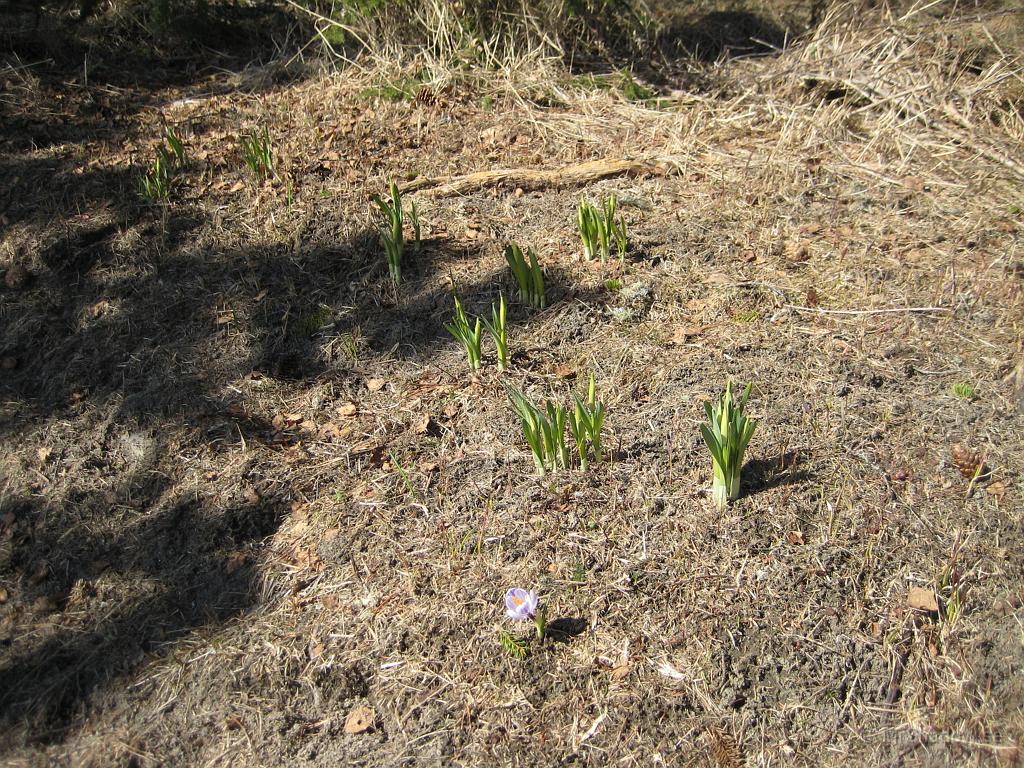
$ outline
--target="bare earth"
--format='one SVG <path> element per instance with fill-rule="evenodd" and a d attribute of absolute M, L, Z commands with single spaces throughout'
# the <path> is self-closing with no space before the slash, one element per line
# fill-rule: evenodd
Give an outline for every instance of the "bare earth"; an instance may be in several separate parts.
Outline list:
<path fill-rule="evenodd" d="M 0 762 L 11 765 L 166 766 L 347 765 L 1014 765 L 1024 738 L 1024 411 L 1024 234 L 1020 105 L 1007 56 L 953 65 L 980 29 L 918 19 L 899 21 L 828 18 L 816 36 L 775 57 L 722 63 L 642 104 L 540 65 L 500 78 L 434 80 L 396 102 L 380 96 L 386 73 L 271 66 L 147 84 L 4 58 L 0 105 Z M 503 385 L 567 402 L 593 371 L 607 408 L 608 463 L 538 478 Z M 589 182 L 521 174 L 497 184 L 413 191 L 425 238 L 397 290 L 388 281 L 370 196 L 399 181 L 500 169 L 551 171 L 594 160 L 643 160 L 645 170 Z M 743 497 L 720 515 L 709 498 L 710 461 L 697 426 L 727 380 L 755 383 L 750 413 L 760 421 L 743 473 Z M 511 371 L 498 374 L 491 348 L 478 376 L 445 330 L 455 288 L 470 314 L 486 315 L 502 290 L 510 300 Z M 616 193 L 633 238 L 624 265 L 583 262 L 574 226 L 576 201 Z M 529 639 L 528 628 L 505 619 L 501 597 L 511 585 L 538 589 L 560 631 L 517 661 L 499 645 L 499 630 Z M 166 124 L 183 135 L 191 155 L 167 206 L 143 205 L 134 186 Z M 548 277 L 547 309 L 519 304 L 501 251 L 510 240 L 535 247 Z M 240 159 L 238 134 L 267 125 L 277 161 L 273 180 L 256 183 Z M 368 729 L 349 719 L 363 707 Z"/>

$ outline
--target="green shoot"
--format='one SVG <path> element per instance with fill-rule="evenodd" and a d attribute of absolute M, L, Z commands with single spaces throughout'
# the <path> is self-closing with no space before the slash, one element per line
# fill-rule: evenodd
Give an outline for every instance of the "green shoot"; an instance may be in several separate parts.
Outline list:
<path fill-rule="evenodd" d="M 497 366 L 499 371 L 506 371 L 509 366 L 509 357 L 506 330 L 506 304 L 503 294 L 500 295 L 498 308 L 492 302 L 492 318 L 489 322 L 485 317 L 482 322 L 495 344 L 497 352 Z"/>
<path fill-rule="evenodd" d="M 531 449 L 538 473 L 543 476 L 548 469 L 553 470 L 568 465 L 568 450 L 565 445 L 564 436 L 567 414 L 564 407 L 549 401 L 544 411 L 529 401 L 523 393 L 512 389 L 507 389 L 509 398 L 520 420 L 527 442 Z"/>
<path fill-rule="evenodd" d="M 151 203 L 163 202 L 169 199 L 173 172 L 173 157 L 162 143 L 156 150 L 154 161 L 150 165 L 145 172 L 139 179 L 139 193 L 147 201 Z"/>
<path fill-rule="evenodd" d="M 475 371 L 481 367 L 481 343 L 482 335 L 480 318 L 476 319 L 475 326 L 471 327 L 460 301 L 456 295 L 455 300 L 456 313 L 453 322 L 445 325 L 449 333 L 465 347 L 470 368 Z"/>
<path fill-rule="evenodd" d="M 374 200 L 378 206 L 383 216 L 380 232 L 381 239 L 392 280 L 397 286 L 401 281 L 401 269 L 404 250 L 403 215 L 400 192 L 396 183 L 392 181 L 390 185 L 390 201 L 385 201 L 378 195 L 374 195 Z"/>
<path fill-rule="evenodd" d="M 511 634 L 502 630 L 499 634 L 499 642 L 508 655 L 518 660 L 522 660 L 526 657 L 528 650 L 526 641 L 514 638 Z"/>
<path fill-rule="evenodd" d="M 574 407 L 568 414 L 569 427 L 574 439 L 580 460 L 581 469 L 585 471 L 588 467 L 588 442 L 592 450 L 594 461 L 601 462 L 603 455 L 601 435 L 605 413 L 604 405 L 596 399 L 595 377 L 591 373 L 586 403 L 577 396 L 573 397 L 575 401 Z"/>
<path fill-rule="evenodd" d="M 415 201 L 412 201 L 410 207 L 410 220 L 413 228 L 415 249 L 418 254 L 421 244 L 421 228 Z"/>
<path fill-rule="evenodd" d="M 419 502 L 419 497 L 413 485 L 410 477 L 407 471 L 402 465 L 393 450 L 388 451 L 391 462 L 398 470 L 411 497 Z"/>
<path fill-rule="evenodd" d="M 616 247 L 620 261 L 624 260 L 628 244 L 627 230 L 624 218 L 620 215 L 617 223 L 615 219 L 617 204 L 617 198 L 613 195 L 605 200 L 600 211 L 594 206 L 581 197 L 577 210 L 577 225 L 582 242 L 584 259 L 590 261 L 598 254 L 603 264 L 610 259 L 612 244 Z"/>
<path fill-rule="evenodd" d="M 187 164 L 188 160 L 186 150 L 183 143 L 173 128 L 167 127 L 165 131 L 165 137 L 168 144 L 178 166 L 183 166 Z"/>
<path fill-rule="evenodd" d="M 618 224 L 614 229 L 617 251 L 620 263 L 624 262 L 628 246 L 628 241 L 627 226 L 624 217 L 620 216 Z"/>
<path fill-rule="evenodd" d="M 239 139 L 242 149 L 245 162 L 257 180 L 263 181 L 273 173 L 272 148 L 268 129 L 264 126 L 261 132 L 254 130 L 247 136 L 243 136 Z"/>
<path fill-rule="evenodd" d="M 400 190 L 393 180 L 389 186 L 390 200 L 384 200 L 378 194 L 373 197 L 383 216 L 380 234 L 392 280 L 397 286 L 401 281 L 401 270 L 405 247 L 403 207 Z M 421 230 L 417 207 L 413 201 L 410 208 L 409 218 L 413 229 L 415 250 L 419 252 L 421 241 Z"/>
<path fill-rule="evenodd" d="M 586 566 L 582 560 L 578 560 L 575 565 L 572 581 L 581 584 L 585 582 L 586 578 Z"/>
<path fill-rule="evenodd" d="M 520 301 L 542 309 L 545 305 L 545 291 L 543 273 L 538 263 L 534 249 L 528 248 L 528 262 L 517 243 L 511 243 L 506 247 L 505 258 L 518 284 Z"/>
<path fill-rule="evenodd" d="M 173 179 L 175 172 L 187 163 L 187 154 L 183 143 L 172 128 L 168 127 L 165 131 L 166 144 L 162 142 L 156 147 L 154 160 L 139 178 L 138 183 L 140 197 L 151 203 L 166 202 L 170 197 Z"/>
<path fill-rule="evenodd" d="M 567 411 L 562 405 L 548 401 L 546 405 L 546 420 L 542 424 L 546 455 L 553 461 L 552 468 L 556 465 L 562 468 L 569 466 L 569 454 L 564 438 L 567 419 Z"/>
<path fill-rule="evenodd" d="M 709 424 L 701 424 L 701 432 L 712 456 L 714 478 L 713 483 L 713 497 L 719 509 L 723 509 L 729 501 L 739 497 L 741 472 L 744 453 L 758 422 L 745 417 L 744 410 L 752 389 L 752 383 L 748 385 L 741 400 L 737 403 L 733 398 L 729 381 L 717 407 L 705 402 L 705 411 Z"/>
<path fill-rule="evenodd" d="M 583 248 L 583 256 L 586 261 L 591 261 L 598 249 L 598 234 L 599 228 L 596 220 L 597 214 L 596 209 L 581 197 L 577 210 L 577 226 L 581 237 Z"/>
<path fill-rule="evenodd" d="M 956 397 L 963 400 L 971 400 L 976 392 L 974 386 L 966 382 L 956 382 L 951 387 L 952 394 Z"/>

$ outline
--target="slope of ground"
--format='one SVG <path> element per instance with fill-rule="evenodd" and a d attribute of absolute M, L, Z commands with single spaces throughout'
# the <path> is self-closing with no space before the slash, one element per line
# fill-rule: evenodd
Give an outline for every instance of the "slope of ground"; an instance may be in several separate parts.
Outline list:
<path fill-rule="evenodd" d="M 0 292 L 0 753 L 9 764 L 146 765 L 932 765 L 1014 764 L 1024 732 L 1024 558 L 1021 544 L 1024 268 L 1017 63 L 971 41 L 1013 34 L 1003 15 L 956 22 L 833 15 L 811 39 L 775 57 L 717 65 L 711 90 L 666 90 L 660 101 L 627 101 L 618 90 L 545 68 L 475 82 L 348 72 L 296 76 L 283 64 L 147 89 L 50 76 L 44 66 L 11 60 L 2 68 L 0 159 L 3 286 Z M 428 185 L 415 192 L 425 240 L 395 289 L 382 259 L 371 195 L 399 181 L 503 168 L 547 170 L 623 156 L 646 161 L 647 172 L 582 185 L 516 182 L 459 191 Z M 593 372 L 606 407 L 607 463 L 537 478 L 504 387 L 567 402 Z M 720 514 L 709 499 L 710 463 L 697 426 L 727 379 L 755 384 L 750 412 L 760 421 L 744 471 L 743 498 Z M 502 290 L 510 300 L 511 371 L 498 374 L 491 350 L 475 375 L 446 331 L 455 289 L 470 314 L 486 315 Z M 616 193 L 632 236 L 625 263 L 583 262 L 573 224 L 576 201 Z M 530 636 L 502 615 L 509 586 L 537 588 L 559 630 L 520 661 L 504 652 L 498 632 Z M 142 205 L 135 185 L 166 125 L 184 137 L 190 156 L 166 205 Z M 501 251 L 511 239 L 536 248 L 547 275 L 548 307 L 538 311 L 518 303 Z M 274 145 L 275 177 L 257 183 L 240 158 L 238 135 L 266 125 Z M 348 727 L 358 708 L 367 708 L 370 728 Z"/>

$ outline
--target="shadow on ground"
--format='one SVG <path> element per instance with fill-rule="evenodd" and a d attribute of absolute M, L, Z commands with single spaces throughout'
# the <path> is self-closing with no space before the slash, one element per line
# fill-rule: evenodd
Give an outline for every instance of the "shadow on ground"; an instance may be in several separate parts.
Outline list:
<path fill-rule="evenodd" d="M 275 532 L 287 509 L 285 499 L 265 498 L 254 504 L 218 509 L 202 503 L 195 496 L 166 498 L 166 483 L 156 481 L 132 500 L 142 514 L 112 537 L 89 531 L 91 521 L 102 527 L 101 516 L 117 514 L 113 498 L 98 492 L 76 500 L 77 514 L 36 501 L 9 504 L 1 511 L 17 520 L 13 556 L 3 575 L 29 581 L 26 597 L 37 614 L 49 614 L 29 637 L 2 638 L 0 657 L 0 726 L 11 735 L 24 727 L 34 741 L 45 743 L 60 739 L 90 697 L 160 647 L 200 627 L 218 624 L 249 609 L 258 593 L 254 566 L 247 549 Z"/>

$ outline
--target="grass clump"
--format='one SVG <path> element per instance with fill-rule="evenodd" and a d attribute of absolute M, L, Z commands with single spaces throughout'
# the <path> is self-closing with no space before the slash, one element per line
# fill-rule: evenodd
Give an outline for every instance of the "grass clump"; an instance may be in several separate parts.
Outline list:
<path fill-rule="evenodd" d="M 371 100 L 378 99 L 394 103 L 406 102 L 414 100 L 423 86 L 428 73 L 424 70 L 420 70 L 415 76 L 404 76 L 391 80 L 383 81 L 363 89 L 359 95 L 365 100 Z"/>
<path fill-rule="evenodd" d="M 457 4 L 435 0 L 345 0 L 329 3 L 324 0 L 299 0 L 298 6 L 306 8 L 316 18 L 320 36 L 334 56 L 337 43 L 354 42 L 371 52 L 399 49 L 420 52 L 437 63 L 453 68 L 457 65 L 467 70 L 483 65 L 501 69 L 520 60 L 524 52 L 537 52 L 544 56 L 565 57 L 575 52 L 598 54 L 632 53 L 648 49 L 653 41 L 654 25 L 644 0 L 518 0 L 463 0 Z"/>
<path fill-rule="evenodd" d="M 258 181 L 265 181 L 273 172 L 272 146 L 268 130 L 265 125 L 259 132 L 255 128 L 247 135 L 239 137 L 245 163 Z"/>
<path fill-rule="evenodd" d="M 957 382 L 952 384 L 950 390 L 953 396 L 962 400 L 971 400 L 974 396 L 976 391 L 974 386 L 967 382 Z"/>

